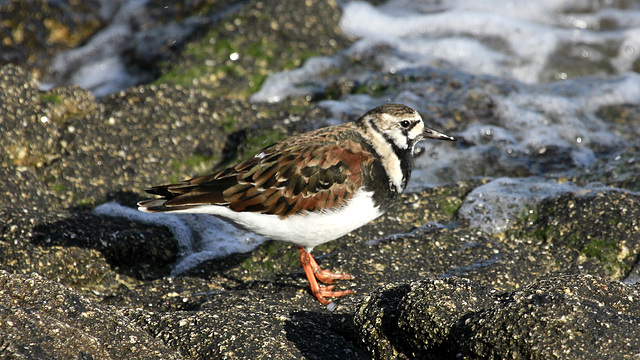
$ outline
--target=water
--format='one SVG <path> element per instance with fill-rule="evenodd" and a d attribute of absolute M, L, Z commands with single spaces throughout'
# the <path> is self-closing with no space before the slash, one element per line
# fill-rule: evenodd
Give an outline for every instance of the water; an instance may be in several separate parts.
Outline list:
<path fill-rule="evenodd" d="M 605 79 L 589 78 L 562 81 L 544 85 L 530 85 L 521 87 L 519 91 L 506 96 L 493 96 L 496 117 L 490 124 L 473 123 L 455 135 L 465 140 L 466 145 L 453 152 L 439 144 L 428 144 L 431 156 L 418 158 L 414 181 L 411 185 L 412 189 L 441 184 L 445 180 L 464 180 L 479 176 L 495 177 L 515 174 L 537 176 L 548 174 L 560 174 L 576 168 L 586 168 L 596 160 L 596 151 L 612 151 L 627 144 L 624 134 L 612 131 L 610 125 L 596 114 L 601 106 L 629 103 L 640 100 L 640 76 L 634 72 L 618 77 Z M 438 166 L 447 168 L 447 177 L 439 175 Z M 634 131 L 630 126 L 629 133 L 633 135 Z"/>
<path fill-rule="evenodd" d="M 474 190 L 464 201 L 460 213 L 474 228 L 487 233 L 502 232 L 525 211 L 543 200 L 569 192 L 581 192 L 581 186 L 553 180 L 587 169 L 598 159 L 620 150 L 640 138 L 637 124 L 612 124 L 597 113 L 601 107 L 639 102 L 640 91 L 640 3 L 632 1 L 572 1 L 562 0 L 526 1 L 427 1 L 393 0 L 377 7 L 361 1 L 346 3 L 340 25 L 344 34 L 357 40 L 351 47 L 332 56 L 311 58 L 298 69 L 270 75 L 260 90 L 251 97 L 252 102 L 283 102 L 294 95 L 314 98 L 329 86 L 347 80 L 357 84 L 390 85 L 378 95 L 351 93 L 317 103 L 333 116 L 321 125 L 335 124 L 346 118 L 354 118 L 371 108 L 388 101 L 404 103 L 419 110 L 436 130 L 449 126 L 461 140 L 457 143 L 423 142 L 423 155 L 418 157 L 409 191 L 480 177 L 496 179 Z M 447 117 L 456 104 L 463 104 L 474 95 L 487 100 L 486 113 L 470 110 L 457 122 Z M 461 84 L 459 89 L 442 88 L 452 79 Z M 413 79 L 409 82 L 397 82 L 397 78 Z M 214 250 L 201 257 L 217 256 Z"/>
<path fill-rule="evenodd" d="M 98 97 L 132 86 L 144 80 L 151 80 L 150 74 L 145 72 L 136 73 L 127 67 L 123 52 L 126 47 L 136 35 L 134 31 L 137 18 L 145 17 L 145 6 L 148 0 L 121 0 L 111 2 L 107 1 L 102 3 L 98 10 L 102 19 L 108 22 L 107 26 L 92 37 L 85 45 L 59 53 L 54 58 L 50 66 L 51 76 L 43 81 L 41 88 L 46 90 L 55 86 L 70 84 L 77 84 L 84 88 L 91 90 L 94 95 Z"/>
<path fill-rule="evenodd" d="M 99 98 L 126 88 L 151 81 L 155 79 L 156 64 L 170 56 L 166 49 L 177 48 L 199 30 L 217 22 L 225 16 L 240 9 L 242 1 L 209 15 L 194 15 L 179 22 L 171 21 L 160 21 L 153 17 L 158 15 L 147 8 L 148 0 L 104 0 L 96 10 L 107 25 L 88 40 L 86 44 L 57 54 L 51 62 L 49 73 L 40 86 L 44 91 L 56 86 L 75 84 L 91 91 L 93 95 Z"/>

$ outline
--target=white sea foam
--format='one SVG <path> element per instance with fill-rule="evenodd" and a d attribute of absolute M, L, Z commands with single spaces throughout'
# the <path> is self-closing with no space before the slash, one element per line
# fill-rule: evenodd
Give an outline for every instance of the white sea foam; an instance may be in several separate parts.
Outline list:
<path fill-rule="evenodd" d="M 76 84 L 91 90 L 95 96 L 102 96 L 134 84 L 140 80 L 128 72 L 120 53 L 120 49 L 134 37 L 133 19 L 144 13 L 147 0 L 129 0 L 127 1 L 118 1 L 111 5 L 105 1 L 98 10 L 106 21 L 111 20 L 108 26 L 98 32 L 84 45 L 57 54 L 53 59 L 50 67 L 51 77 L 42 84 L 41 88 L 45 90 L 63 84 Z"/>
<path fill-rule="evenodd" d="M 576 167 L 582 168 L 590 166 L 596 159 L 593 148 L 617 148 L 634 139 L 639 130 L 630 128 L 628 134 L 612 132 L 610 124 L 596 113 L 603 106 L 633 103 L 640 99 L 640 74 L 628 73 L 621 77 L 604 79 L 592 78 L 570 80 L 544 85 L 530 85 L 505 97 L 496 95 L 493 99 L 497 116 L 493 124 L 474 123 L 456 135 L 465 141 L 466 145 L 451 151 L 448 144 L 424 142 L 425 154 L 417 158 L 413 178 L 409 185 L 409 191 L 479 176 L 499 177 L 510 174 L 528 172 L 532 174 L 557 173 Z M 571 161 L 560 161 L 564 156 Z"/>
<path fill-rule="evenodd" d="M 539 81 L 545 77 L 542 73 L 553 62 L 551 56 L 567 56 L 563 50 L 579 50 L 580 56 L 576 60 L 609 62 L 619 74 L 629 71 L 639 55 L 637 31 L 640 26 L 640 8 L 612 9 L 606 6 L 588 5 L 579 1 L 511 1 L 504 0 L 482 1 L 450 1 L 436 8 L 431 5 L 423 6 L 406 1 L 391 1 L 377 7 L 365 2 L 351 2 L 346 5 L 340 24 L 344 33 L 366 43 L 369 49 L 375 41 L 396 48 L 403 61 L 387 61 L 385 65 L 399 69 L 409 66 L 436 65 L 438 61 L 445 61 L 468 72 L 508 77 L 531 83 Z M 620 32 L 599 31 L 603 22 L 614 24 L 620 28 Z M 610 59 L 602 54 L 603 49 L 617 50 L 619 55 Z"/>
<path fill-rule="evenodd" d="M 353 70 L 359 67 L 356 61 L 366 61 L 369 69 L 378 67 L 382 73 L 394 73 L 401 70 L 426 66 L 452 68 L 475 74 L 489 75 L 531 83 L 554 81 L 586 75 L 622 75 L 631 70 L 640 57 L 640 6 L 618 9 L 590 2 L 549 0 L 543 1 L 521 1 L 502 0 L 480 1 L 463 0 L 440 3 L 391 0 L 377 7 L 365 2 L 356 1 L 345 4 L 340 26 L 344 34 L 357 40 L 350 48 L 331 57 L 322 58 L 322 66 L 318 71 L 309 66 L 270 76 L 261 90 L 252 97 L 253 101 L 280 101 L 289 96 L 297 96 L 321 91 L 330 77 L 326 73 L 340 74 L 349 70 L 349 76 L 360 81 L 367 78 L 368 73 L 354 74 Z"/>
<path fill-rule="evenodd" d="M 314 76 L 320 75 L 325 71 L 337 65 L 336 60 L 328 57 L 315 57 L 306 61 L 302 67 L 290 71 L 277 73 L 267 78 L 259 91 L 255 93 L 251 96 L 251 101 L 260 102 L 278 102 L 287 97 L 310 94 L 318 85 L 306 81 Z M 292 83 L 299 84 L 299 86 L 291 87 L 287 85 Z"/>
<path fill-rule="evenodd" d="M 106 25 L 80 46 L 56 54 L 40 88 L 46 90 L 56 86 L 76 84 L 91 91 L 95 96 L 100 97 L 135 85 L 153 80 L 153 70 L 146 69 L 150 64 L 160 60 L 162 55 L 167 55 L 160 50 L 173 43 L 178 43 L 192 36 L 198 27 L 208 20 L 200 16 L 195 16 L 183 19 L 179 22 L 158 22 L 154 17 L 156 12 L 150 12 L 147 6 L 148 0 L 101 0 L 97 11 Z M 213 19 L 223 15 L 227 11 L 223 11 L 209 16 Z M 233 11 L 237 6 L 229 6 L 228 11 Z"/>
<path fill-rule="evenodd" d="M 126 218 L 133 221 L 158 226 L 166 226 L 172 233 L 178 244 L 181 254 L 172 271 L 171 275 L 177 275 L 191 269 L 205 261 L 226 256 L 233 253 L 240 253 L 252 251 L 266 239 L 255 234 L 237 228 L 211 215 L 196 214 L 145 213 L 132 208 L 123 206 L 113 202 L 100 205 L 93 210 L 96 215 Z"/>
<path fill-rule="evenodd" d="M 469 221 L 471 227 L 489 234 L 502 232 L 527 211 L 535 208 L 542 200 L 553 198 L 565 193 L 577 190 L 577 186 L 569 183 L 559 183 L 532 178 L 521 179 L 505 178 L 499 178 L 482 186 L 478 187 L 466 196 L 459 211 L 460 217 Z"/>
<path fill-rule="evenodd" d="M 575 197 L 594 196 L 601 193 L 618 191 L 633 194 L 637 193 L 605 186 L 598 183 L 588 184 L 582 188 L 570 182 L 560 183 L 540 178 L 531 177 L 527 178 L 498 178 L 476 188 L 466 196 L 458 213 L 461 218 L 469 221 L 470 227 L 488 234 L 493 234 L 505 231 L 514 223 L 535 210 L 540 203 L 546 200 L 553 199 L 568 193 Z"/>
<path fill-rule="evenodd" d="M 537 75 L 544 66 L 546 57 L 556 46 L 560 36 L 551 36 L 547 27 L 487 12 L 455 10 L 428 14 L 401 16 L 391 14 L 385 11 L 390 5 L 378 8 L 363 2 L 355 2 L 347 4 L 340 25 L 346 35 L 389 44 L 397 50 L 398 57 L 393 61 L 385 60 L 384 65 L 389 69 L 401 70 L 410 67 L 437 65 L 438 61 L 444 60 L 456 67 L 477 73 L 505 76 L 509 75 L 505 70 L 511 68 L 511 75 L 521 80 L 533 82 L 537 80 Z M 487 38 L 492 38 L 507 42 L 508 47 L 496 51 L 482 42 Z M 513 38 L 505 37 L 506 33 L 514 34 Z M 533 36 L 521 36 L 526 33 Z"/>

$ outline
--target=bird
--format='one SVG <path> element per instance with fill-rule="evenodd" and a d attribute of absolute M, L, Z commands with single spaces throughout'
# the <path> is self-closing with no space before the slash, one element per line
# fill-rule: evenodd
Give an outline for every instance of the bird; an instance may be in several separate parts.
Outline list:
<path fill-rule="evenodd" d="M 214 215 L 240 228 L 248 230 L 270 239 L 295 244 L 300 252 L 300 260 L 313 295 L 323 305 L 331 304 L 330 298 L 336 298 L 354 293 L 351 289 L 335 291 L 336 280 L 354 280 L 353 275 L 335 273 L 321 268 L 311 254 L 314 247 L 336 239 L 378 218 L 392 206 L 404 191 L 410 178 L 413 166 L 415 146 L 420 140 L 429 139 L 455 141 L 455 138 L 425 126 L 422 118 L 417 111 L 403 104 L 387 103 L 371 109 L 355 121 L 322 128 L 286 138 L 264 148 L 251 157 L 235 165 L 214 173 L 171 184 L 152 187 L 144 191 L 161 197 L 138 202 L 138 209 L 145 212 L 197 213 Z"/>

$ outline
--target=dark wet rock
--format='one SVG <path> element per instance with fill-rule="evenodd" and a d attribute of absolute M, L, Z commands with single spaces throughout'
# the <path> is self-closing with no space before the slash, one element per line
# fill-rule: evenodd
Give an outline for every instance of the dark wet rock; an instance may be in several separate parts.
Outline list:
<path fill-rule="evenodd" d="M 264 359 L 276 356 L 280 359 L 298 359 L 302 358 L 317 359 L 325 358 L 348 359 L 363 359 L 367 358 L 357 344 L 352 326 L 352 316 L 348 314 L 320 311 L 306 300 L 307 293 L 303 292 L 292 298 L 279 287 L 266 284 L 241 291 L 236 290 L 232 293 L 218 292 L 209 296 L 209 300 L 201 305 L 197 311 L 190 311 L 155 313 L 136 311 L 128 311 L 129 315 L 138 325 L 147 329 L 150 333 L 181 353 L 185 358 L 215 358 Z"/>
<path fill-rule="evenodd" d="M 251 0 L 233 16 L 222 19 L 219 26 L 212 28 L 198 40 L 188 44 L 185 51 L 180 55 L 178 64 L 173 60 L 165 63 L 159 82 L 194 87 L 213 96 L 221 96 L 239 99 L 247 99 L 254 92 L 258 90 L 267 76 L 272 73 L 298 67 L 307 59 L 313 56 L 330 55 L 343 48 L 349 43 L 340 33 L 338 26 L 341 12 L 336 1 L 314 1 L 294 0 L 278 2 Z M 301 100 L 301 106 L 305 106 L 307 101 Z"/>
<path fill-rule="evenodd" d="M 504 233 L 490 236 L 491 242 L 495 245 L 494 262 L 490 267 L 467 268 L 464 276 L 481 283 L 503 290 L 519 288 L 524 284 L 550 276 L 565 274 L 591 274 L 614 280 L 622 280 L 629 275 L 638 255 L 640 243 L 638 236 L 640 213 L 637 205 L 640 198 L 637 194 L 609 188 L 599 188 L 591 190 L 581 190 L 544 201 L 536 208 L 522 215 L 520 220 Z"/>
<path fill-rule="evenodd" d="M 640 105 L 636 104 L 623 104 L 621 105 L 602 106 L 596 113 L 597 116 L 607 120 L 607 123 L 611 124 L 612 130 L 615 134 L 632 143 L 638 141 L 633 132 L 628 132 L 628 126 L 635 126 L 636 128 L 640 126 Z"/>
<path fill-rule="evenodd" d="M 9 63 L 18 64 L 34 72 L 39 79 L 46 72 L 52 58 L 57 52 L 77 46 L 87 39 L 104 24 L 100 14 L 96 9 L 101 7 L 100 1 L 38 1 L 10 0 L 0 3 L 0 17 L 2 21 L 0 28 L 0 65 L 4 65 Z"/>
<path fill-rule="evenodd" d="M 489 289 L 464 279 L 451 278 L 444 280 L 427 280 L 411 283 L 385 285 L 377 289 L 366 298 L 356 312 L 355 324 L 363 341 L 373 358 L 381 359 L 404 358 L 423 358 L 427 356 L 439 357 L 451 350 L 447 340 L 451 335 L 451 328 L 466 315 L 492 305 L 492 293 Z"/>
<path fill-rule="evenodd" d="M 597 161 L 587 169 L 571 179 L 581 184 L 596 183 L 601 183 L 610 186 L 633 191 L 640 191 L 640 178 L 638 175 L 638 169 L 640 169 L 640 143 L 635 142 L 619 151 Z"/>
<path fill-rule="evenodd" d="M 482 312 L 467 323 L 458 338 L 470 335 L 463 343 L 469 350 L 464 353 L 474 357 L 495 358 L 501 356 L 515 357 L 521 354 L 525 357 L 540 358 L 609 359 L 613 358 L 626 359 L 637 358 L 640 348 L 637 333 L 637 326 L 640 314 L 636 299 L 639 293 L 637 285 L 627 286 L 617 282 L 612 282 L 589 276 L 572 277 L 552 278 L 527 286 L 521 291 L 514 292 L 496 308 L 486 312 Z"/>
<path fill-rule="evenodd" d="M 18 274 L 29 274 L 34 272 L 73 288 L 84 295 L 93 298 L 101 299 L 119 292 L 144 280 L 148 280 L 166 275 L 178 255 L 178 248 L 167 229 L 142 227 L 138 224 L 122 219 L 100 217 L 81 211 L 72 213 L 44 214 L 28 212 L 17 213 L 13 210 L 0 208 L 0 218 L 2 222 L 0 229 L 0 261 L 2 269 Z"/>
<path fill-rule="evenodd" d="M 135 4 L 128 1 L 33 1 L 11 0 L 0 3 L 0 17 L 3 21 L 0 31 L 0 66 L 8 64 L 18 64 L 31 71 L 36 78 L 56 86 L 73 84 L 75 72 L 90 60 L 98 63 L 106 58 L 119 59 L 130 79 L 119 78 L 122 84 L 132 85 L 151 81 L 159 76 L 159 64 L 176 55 L 189 40 L 193 40 L 203 31 L 223 19 L 226 14 L 237 12 L 241 6 L 234 0 L 210 0 L 181 3 L 168 6 L 163 1 L 151 1 Z M 87 83 L 100 93 L 103 83 L 93 81 Z M 66 55 L 57 58 L 62 52 Z M 79 48 L 83 50 L 74 52 Z"/>
<path fill-rule="evenodd" d="M 154 358 L 173 359 L 182 358 L 174 351 L 140 327 L 114 307 L 100 305 L 85 298 L 59 283 L 48 280 L 37 274 L 19 275 L 0 270 L 0 332 L 2 336 L 0 351 L 0 357 L 8 359 L 52 359 L 57 358 L 80 359 L 150 359 Z"/>
<path fill-rule="evenodd" d="M 429 279 L 410 283 L 386 285 L 369 295 L 355 313 L 355 324 L 371 356 L 377 359 L 399 359 L 510 358 L 533 359 L 570 358 L 575 359 L 636 358 L 640 350 L 640 344 L 636 329 L 640 320 L 640 308 L 637 301 L 640 288 L 589 276 L 563 276 L 534 283 L 514 292 L 502 293 L 459 278 Z"/>
<path fill-rule="evenodd" d="M 16 186 L 37 189 L 37 196 L 31 191 L 3 192 L 0 196 L 7 196 L 4 206 L 25 206 L 10 200 L 12 195 L 33 196 L 29 205 L 43 209 L 92 205 L 115 192 L 140 192 L 142 187 L 172 179 L 176 181 L 208 171 L 224 159 L 225 125 L 230 130 L 245 131 L 255 125 L 260 118 L 248 103 L 230 100 L 213 101 L 199 92 L 160 85 L 144 87 L 113 95 L 97 105 L 90 93 L 77 87 L 57 88 L 47 92 L 39 92 L 33 77 L 18 67 L 7 65 L 0 70 L 2 77 L 0 84 L 4 95 L 0 100 L 0 139 L 3 151 L 0 155 L 4 173 L 24 180 L 14 182 Z M 269 123 L 270 132 L 265 134 L 280 133 Z"/>
<path fill-rule="evenodd" d="M 422 68 L 416 69 L 405 69 L 392 74 L 385 73 L 379 74 L 372 72 L 364 82 L 356 80 L 359 76 L 349 73 L 349 69 L 359 69 L 359 66 L 373 66 L 363 59 L 359 59 L 352 64 L 344 64 L 344 70 L 348 74 L 328 75 L 329 79 L 333 79 L 319 96 L 321 98 L 337 99 L 350 94 L 366 94 L 376 97 L 392 96 L 405 90 L 411 90 L 418 87 L 425 92 L 429 100 L 425 105 L 426 110 L 421 113 L 426 122 L 448 133 L 464 129 L 471 123 L 478 121 L 487 124 L 495 123 L 498 119 L 497 111 L 493 97 L 511 93 L 519 88 L 517 84 L 488 76 L 476 76 L 449 69 Z M 457 140 L 464 142 L 463 137 Z"/>
<path fill-rule="evenodd" d="M 548 246 L 550 252 L 554 254 L 556 264 L 566 264 L 566 266 L 555 271 L 587 273 L 621 281 L 628 273 L 637 260 L 640 249 L 640 241 L 637 236 L 640 225 L 640 195 L 616 189 L 600 188 L 591 190 L 586 189 L 577 193 L 564 195 L 542 204 L 536 214 L 531 216 L 538 217 L 526 231 L 528 235 L 520 234 L 539 240 L 542 247 Z"/>

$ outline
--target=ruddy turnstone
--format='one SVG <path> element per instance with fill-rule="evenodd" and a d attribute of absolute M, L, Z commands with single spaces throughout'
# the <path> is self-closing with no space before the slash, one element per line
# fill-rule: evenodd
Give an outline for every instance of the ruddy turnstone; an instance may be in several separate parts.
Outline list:
<path fill-rule="evenodd" d="M 153 187 L 145 190 L 162 198 L 138 202 L 139 210 L 149 212 L 199 213 L 214 215 L 240 227 L 274 240 L 292 243 L 298 246 L 302 265 L 314 296 L 324 305 L 330 304 L 326 297 L 339 297 L 352 293 L 352 290 L 334 291 L 334 285 L 320 286 L 317 281 L 331 285 L 337 280 L 354 279 L 350 274 L 337 274 L 320 268 L 310 253 L 314 247 L 340 237 L 382 215 L 404 191 L 412 171 L 414 147 L 418 141 L 427 138 L 455 141 L 455 138 L 426 127 L 417 111 L 402 104 L 384 104 L 369 111 L 356 121 L 324 128 L 291 137 L 266 147 L 250 158 L 234 166 L 213 174 L 198 177 L 179 183 Z"/>

